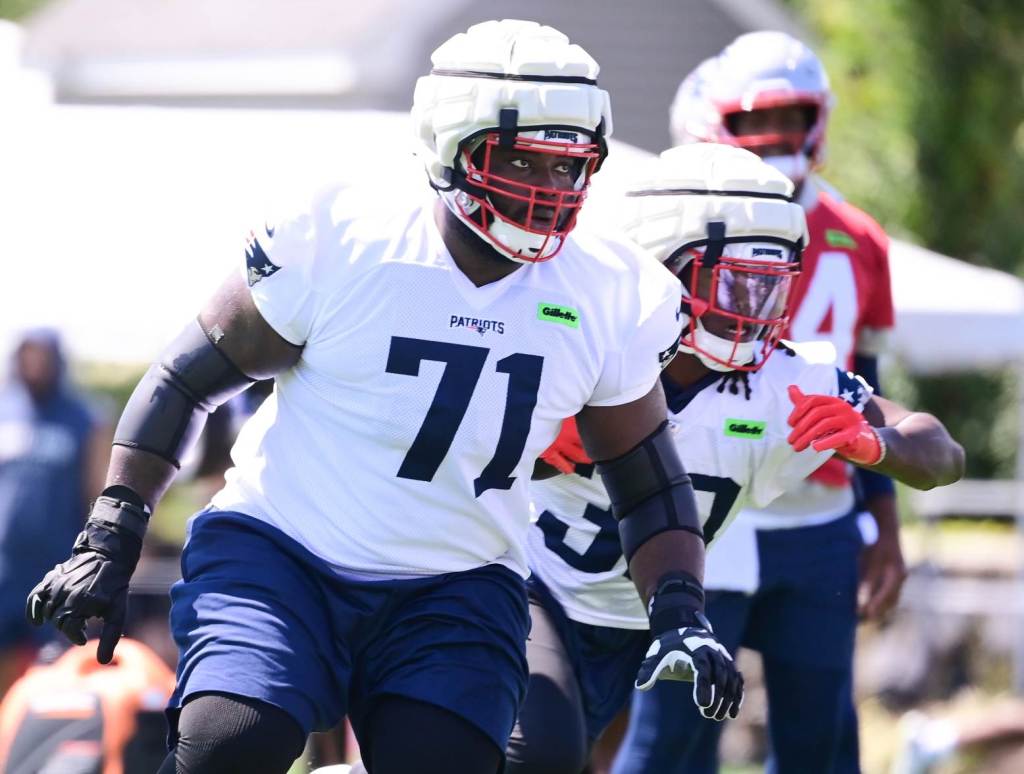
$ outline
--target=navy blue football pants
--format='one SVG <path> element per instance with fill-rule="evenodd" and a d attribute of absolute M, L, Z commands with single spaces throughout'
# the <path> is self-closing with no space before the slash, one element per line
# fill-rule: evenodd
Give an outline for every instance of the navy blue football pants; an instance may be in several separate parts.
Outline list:
<path fill-rule="evenodd" d="M 768 731 L 771 753 L 766 770 L 772 774 L 849 774 L 859 772 L 856 713 L 852 693 L 852 661 L 856 624 L 856 594 L 859 554 L 863 544 L 853 514 L 824 525 L 794 529 L 757 531 L 761 587 L 753 594 L 709 591 L 706 612 L 720 641 L 734 654 L 742 645 L 761 652 L 769 707 Z M 718 743 L 724 724 L 702 718 L 692 700 L 692 684 L 661 680 L 648 692 L 634 692 L 629 730 L 613 770 L 614 774 L 713 774 L 718 772 Z"/>

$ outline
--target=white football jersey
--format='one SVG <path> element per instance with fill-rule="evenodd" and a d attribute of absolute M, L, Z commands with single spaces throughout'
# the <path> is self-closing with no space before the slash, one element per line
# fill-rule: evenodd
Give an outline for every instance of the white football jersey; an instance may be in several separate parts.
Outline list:
<path fill-rule="evenodd" d="M 799 355 L 779 350 L 759 371 L 747 375 L 749 395 L 742 382 L 728 374 L 712 373 L 687 389 L 678 389 L 665 379 L 671 435 L 693 484 L 705 539 L 710 542 L 725 529 L 738 511 L 747 505 L 765 506 L 825 462 L 832 454 L 808 449 L 797 454 L 786 440 L 791 430 L 787 420 L 793 408 L 787 386 L 797 384 L 803 392 L 841 396 L 861 411 L 872 391 L 861 379 L 828 365 L 810 363 Z M 588 624 L 631 629 L 647 629 L 648 618 L 627 570 L 607 492 L 589 465 L 579 473 L 534 482 L 532 496 L 536 521 L 531 527 L 528 542 L 528 559 L 532 570 L 551 591 L 571 619 Z"/>
<path fill-rule="evenodd" d="M 524 266 L 498 281 L 476 288 L 454 264 L 433 218 L 435 199 L 399 204 L 387 192 L 350 188 L 323 195 L 307 212 L 250 234 L 245 270 L 257 308 L 277 333 L 303 349 L 299 364 L 277 377 L 274 393 L 244 426 L 232 452 L 234 464 L 213 503 L 216 508 L 239 511 L 272 524 L 341 572 L 359 576 L 399 577 L 448 573 L 497 562 L 526 577 L 525 542 L 529 524 L 529 480 L 536 457 L 555 439 L 562 419 L 589 405 L 616 405 L 639 399 L 652 388 L 679 335 L 679 282 L 654 259 L 631 244 L 577 229 L 553 261 Z"/>

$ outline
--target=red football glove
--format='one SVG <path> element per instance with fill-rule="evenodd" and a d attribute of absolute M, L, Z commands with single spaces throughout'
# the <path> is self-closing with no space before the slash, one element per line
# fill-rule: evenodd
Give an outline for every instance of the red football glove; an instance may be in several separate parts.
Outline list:
<path fill-rule="evenodd" d="M 836 454 L 855 464 L 870 465 L 878 464 L 884 456 L 884 446 L 877 432 L 858 411 L 841 398 L 818 394 L 806 395 L 795 385 L 790 385 L 788 389 L 794 408 L 788 419 L 788 423 L 793 429 L 787 440 L 796 452 L 804 451 L 810 444 L 816 451 L 835 450 Z"/>
<path fill-rule="evenodd" d="M 584 449 L 577 429 L 575 417 L 569 417 L 563 421 L 559 434 L 555 441 L 540 455 L 540 459 L 565 474 L 574 474 L 577 464 L 592 464 L 591 460 Z"/>

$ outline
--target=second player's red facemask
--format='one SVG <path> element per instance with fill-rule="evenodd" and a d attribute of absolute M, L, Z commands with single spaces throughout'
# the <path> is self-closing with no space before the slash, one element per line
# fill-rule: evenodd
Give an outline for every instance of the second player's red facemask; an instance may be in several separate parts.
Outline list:
<path fill-rule="evenodd" d="M 710 369 L 724 371 L 756 371 L 765 363 L 789 321 L 789 300 L 793 280 L 800 272 L 799 247 L 771 242 L 727 242 L 719 255 L 710 254 L 706 246 L 696 246 L 683 250 L 666 262 L 666 266 L 681 279 L 684 285 L 683 309 L 690 317 L 681 337 L 681 349 L 697 355 Z"/>

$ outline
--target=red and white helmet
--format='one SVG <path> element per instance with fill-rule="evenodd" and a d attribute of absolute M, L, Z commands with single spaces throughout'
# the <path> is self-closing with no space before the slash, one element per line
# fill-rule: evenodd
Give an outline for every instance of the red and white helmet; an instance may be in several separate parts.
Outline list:
<path fill-rule="evenodd" d="M 783 32 L 761 31 L 741 35 L 716 56 L 704 61 L 681 82 L 670 110 L 670 128 L 675 145 L 696 142 L 725 143 L 757 152 L 759 148 L 776 145 L 790 146 L 791 154 L 763 157 L 798 184 L 811 169 L 824 162 L 827 121 L 834 102 L 827 74 L 820 60 L 807 46 Z M 730 126 L 730 118 L 743 112 L 789 106 L 805 107 L 813 112 L 805 132 L 737 136 Z"/>
<path fill-rule="evenodd" d="M 579 45 L 571 44 L 566 36 L 553 28 L 528 21 L 504 20 L 478 24 L 444 42 L 432 55 L 433 71 L 416 82 L 412 113 L 419 154 L 425 164 L 430 182 L 453 214 L 501 254 L 516 262 L 531 263 L 552 259 L 575 224 L 577 213 L 585 198 L 590 179 L 607 154 L 606 140 L 612 129 L 609 95 L 595 84 L 599 66 Z M 499 146 L 567 157 L 580 167 L 573 191 L 524 184 L 495 174 L 490 168 L 491 151 Z M 517 221 L 495 208 L 491 195 L 526 203 L 526 215 Z M 554 212 L 544 228 L 529 227 L 535 206 Z"/>
<path fill-rule="evenodd" d="M 789 296 L 793 280 L 799 274 L 801 253 L 808 238 L 804 209 L 792 201 L 793 182 L 753 153 L 726 145 L 703 143 L 676 147 L 663 152 L 626 192 L 623 210 L 625 231 L 633 240 L 650 251 L 683 282 L 682 312 L 686 315 L 679 350 L 696 355 L 706 367 L 718 371 L 755 371 L 764 364 L 789 321 Z"/>

